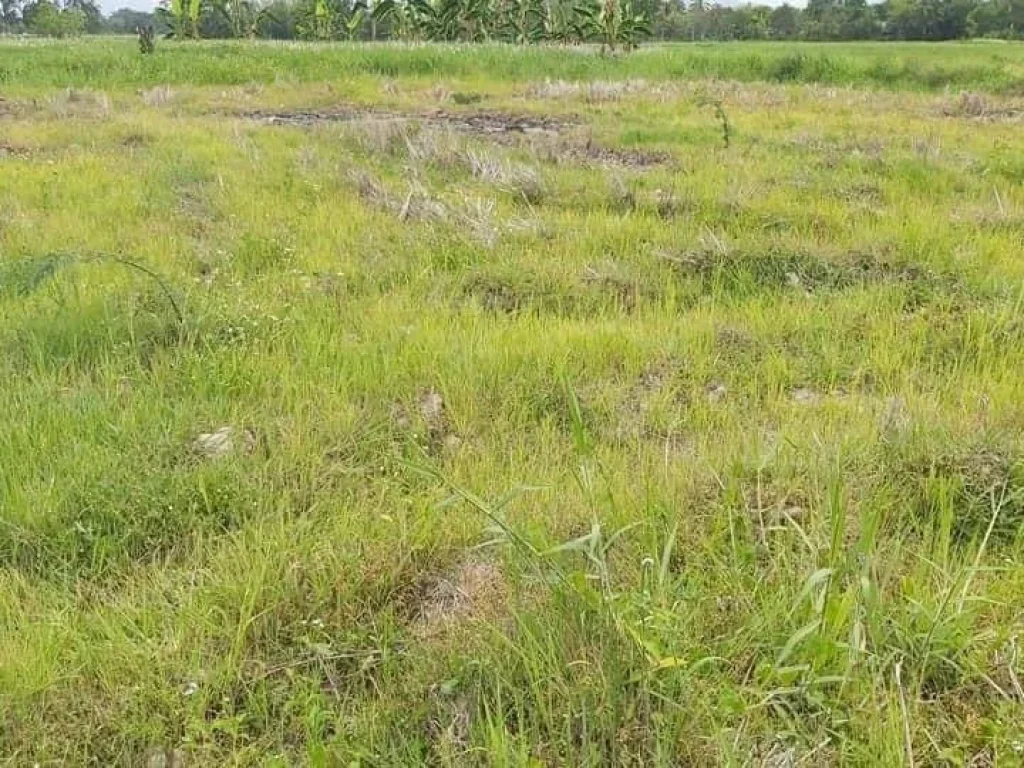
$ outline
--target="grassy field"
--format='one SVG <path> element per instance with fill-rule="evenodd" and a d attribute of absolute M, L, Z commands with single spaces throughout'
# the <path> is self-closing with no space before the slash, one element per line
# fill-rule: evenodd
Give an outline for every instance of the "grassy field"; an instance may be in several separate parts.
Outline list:
<path fill-rule="evenodd" d="M 578 80 L 644 78 L 662 81 L 711 77 L 744 81 L 794 82 L 868 86 L 925 91 L 952 89 L 978 89 L 1010 95 L 1024 95 L 1024 49 L 1017 43 L 971 41 L 962 43 L 800 43 L 729 43 L 650 45 L 624 59 L 598 56 L 595 48 L 534 47 L 384 44 L 362 45 L 221 41 L 181 46 L 165 42 L 154 57 L 139 56 L 134 42 L 86 39 L 74 41 L 5 40 L 0 46 L 0 85 L 6 93 L 31 93 L 41 87 L 114 89 L 162 85 L 219 85 L 323 83 L 362 77 L 390 77 L 430 82 L 444 77 L 485 87 L 503 83 L 526 83 L 545 78 Z"/>
<path fill-rule="evenodd" d="M 0 763 L 22 765 L 458 765 L 999 766 L 1024 764 L 1024 535 L 1024 137 L 1024 48 L 1010 44 L 654 47 L 615 60 L 578 50 L 163 43 L 145 59 L 128 39 L 0 45 Z"/>

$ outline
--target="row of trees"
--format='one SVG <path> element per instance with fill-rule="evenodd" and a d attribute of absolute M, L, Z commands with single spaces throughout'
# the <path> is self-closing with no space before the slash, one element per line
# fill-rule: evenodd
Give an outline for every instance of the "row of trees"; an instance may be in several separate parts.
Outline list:
<path fill-rule="evenodd" d="M 596 41 L 610 47 L 631 47 L 651 32 L 643 16 L 634 9 L 633 0 L 573 0 L 573 4 L 534 0 L 377 0 L 371 6 L 364 0 L 275 0 L 264 6 L 248 0 L 168 0 L 158 11 L 158 16 L 174 38 L 215 37 L 259 37 L 325 40 L 346 39 L 406 39 L 440 41 L 501 41 L 515 43 L 534 43 L 548 40 L 569 43 Z"/>
<path fill-rule="evenodd" d="M 14 33 L 25 32 L 47 36 L 62 37 L 86 33 L 98 33 L 104 31 L 104 20 L 98 7 L 93 0 L 69 0 L 59 5 L 51 0 L 33 0 L 26 2 L 19 0 L 0 0 L 0 32 Z"/>
<path fill-rule="evenodd" d="M 155 14 L 123 9 L 104 18 L 93 0 L 0 0 L 0 32 L 63 36 L 85 33 L 130 33 L 140 26 L 155 26 L 158 33 L 184 38 L 258 37 L 280 39 L 402 39 L 572 43 L 593 41 L 629 47 L 648 34 L 661 39 L 708 40 L 854 40 L 869 39 L 942 40 L 975 37 L 1024 38 L 1024 0 L 885 0 L 879 4 L 861 0 L 808 0 L 807 7 L 752 5 L 718 5 L 710 0 L 164 0 Z"/>
<path fill-rule="evenodd" d="M 666 38 L 728 40 L 807 40 L 830 41 L 857 40 L 951 40 L 980 37 L 1018 39 L 1024 36 L 1024 0 L 885 0 L 879 3 L 870 3 L 865 0 L 809 0 L 804 10 L 786 5 L 771 7 L 765 5 L 703 6 L 700 0 L 687 9 L 665 8 L 653 24 L 656 32 Z"/>
<path fill-rule="evenodd" d="M 599 42 L 609 47 L 633 47 L 651 32 L 646 16 L 634 8 L 634 0 L 164 0 L 153 14 L 123 8 L 104 19 L 94 0 L 0 0 L 0 33 L 23 33 L 61 37 L 84 33 L 126 33 L 153 26 L 158 34 L 179 38 L 260 38 L 325 40 L 352 39 L 408 39 L 442 41 L 503 41 L 515 43 L 534 43 L 548 40 L 566 43 Z"/>

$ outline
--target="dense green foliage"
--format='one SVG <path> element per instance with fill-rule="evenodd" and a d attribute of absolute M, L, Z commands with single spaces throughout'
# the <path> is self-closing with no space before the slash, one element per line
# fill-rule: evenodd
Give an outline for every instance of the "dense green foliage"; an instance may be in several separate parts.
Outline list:
<path fill-rule="evenodd" d="M 65 36 L 86 31 L 133 32 L 138 25 L 152 25 L 185 37 L 347 40 L 355 39 L 494 40 L 523 43 L 544 41 L 571 42 L 594 40 L 631 46 L 647 34 L 662 40 L 946 40 L 982 37 L 1016 39 L 1024 35 L 1024 0 L 887 0 L 873 4 L 863 0 L 812 0 L 803 8 L 751 4 L 721 5 L 703 0 L 371 0 L 164 0 L 156 15 L 123 9 L 103 20 L 93 0 L 70 0 L 64 8 L 48 0 L 0 0 L 0 32 L 25 30 L 38 35 Z"/>
<path fill-rule="evenodd" d="M 20 26 L 37 35 L 61 38 L 79 35 L 86 31 L 99 31 L 102 25 L 100 14 L 94 5 L 88 3 L 84 5 L 71 3 L 62 7 L 50 0 L 38 0 L 20 9 L 16 3 L 7 2 L 2 13 L 4 27 L 16 28 Z"/>
<path fill-rule="evenodd" d="M 665 38 L 732 40 L 950 40 L 982 37 L 1016 39 L 1024 35 L 1024 0 L 885 0 L 879 3 L 869 3 L 865 0 L 810 0 L 804 9 L 789 6 L 741 5 L 734 7 L 705 5 L 698 1 L 686 11 L 671 5 L 662 9 L 656 29 Z"/>

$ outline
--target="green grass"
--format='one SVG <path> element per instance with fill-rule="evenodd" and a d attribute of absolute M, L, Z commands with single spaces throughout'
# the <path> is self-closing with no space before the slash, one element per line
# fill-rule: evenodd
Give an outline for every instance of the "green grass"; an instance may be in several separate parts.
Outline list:
<path fill-rule="evenodd" d="M 804 82 L 919 90 L 976 89 L 1021 94 L 1024 89 L 1024 48 L 1018 43 L 972 41 L 964 43 L 854 43 L 850 44 L 734 43 L 652 45 L 627 58 L 600 56 L 594 48 L 381 44 L 319 44 L 227 41 L 180 44 L 162 40 L 154 57 L 139 56 L 134 39 L 105 38 L 74 41 L 6 41 L 0 48 L 0 87 L 16 90 L 33 86 L 119 88 L 167 83 L 201 85 L 287 82 L 308 83 L 365 75 L 404 78 L 448 77 L 522 82 L 544 77 L 572 79 L 645 77 L 660 80 L 712 77 L 745 81 Z"/>
<path fill-rule="evenodd" d="M 164 43 L 151 61 L 134 55 L 130 41 L 87 40 L 63 45 L 0 42 L 0 68 L 10 79 L 0 114 L 0 757 L 6 764 L 193 765 L 1019 765 L 1023 743 L 1019 597 L 1024 586 L 1024 354 L 1020 100 L 991 92 L 1012 90 L 1020 56 L 1014 45 L 662 47 L 613 61 L 579 51 Z M 790 56 L 841 62 L 811 83 L 750 83 Z M 546 132 L 467 132 L 477 113 L 549 118 Z M 356 119 L 274 124 L 252 115 L 342 112 Z M 200 436 L 233 429 L 225 456 L 206 456 Z M 936 71 L 951 72 L 952 92 L 928 94 Z M 721 103 L 732 127 L 728 149 L 713 104 Z M 903 76 L 871 77 L 884 56 Z"/>

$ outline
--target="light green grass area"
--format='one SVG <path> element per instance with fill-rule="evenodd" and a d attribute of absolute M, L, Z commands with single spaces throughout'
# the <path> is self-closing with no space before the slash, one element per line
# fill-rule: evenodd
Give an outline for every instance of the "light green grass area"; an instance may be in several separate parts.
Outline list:
<path fill-rule="evenodd" d="M 1004 44 L 657 47 L 617 60 L 578 50 L 160 43 L 154 58 L 138 57 L 130 40 L 0 44 L 0 685 L 0 761 L 13 765 L 699 765 L 761 766 L 1018 765 L 1023 760 L 1024 384 L 1024 101 L 1012 94 L 1024 70 L 1024 49 Z M 787 85 L 768 81 L 779 61 L 834 62 L 827 77 L 800 70 Z"/>
<path fill-rule="evenodd" d="M 743 81 L 802 82 L 927 90 L 976 88 L 1016 95 L 1024 94 L 1024 48 L 1019 42 L 973 41 L 958 43 L 722 43 L 652 44 L 625 58 L 600 56 L 596 47 L 412 44 L 408 43 L 332 44 L 257 41 L 208 41 L 183 44 L 158 40 L 156 56 L 139 56 L 135 41 L 127 38 L 88 38 L 74 41 L 6 40 L 0 44 L 0 86 L 9 91 L 35 87 L 125 88 L 166 84 L 196 85 L 317 83 L 361 76 L 434 79 L 439 77 L 521 83 L 544 78 L 580 79 L 641 77 L 659 80 L 711 77 Z"/>

